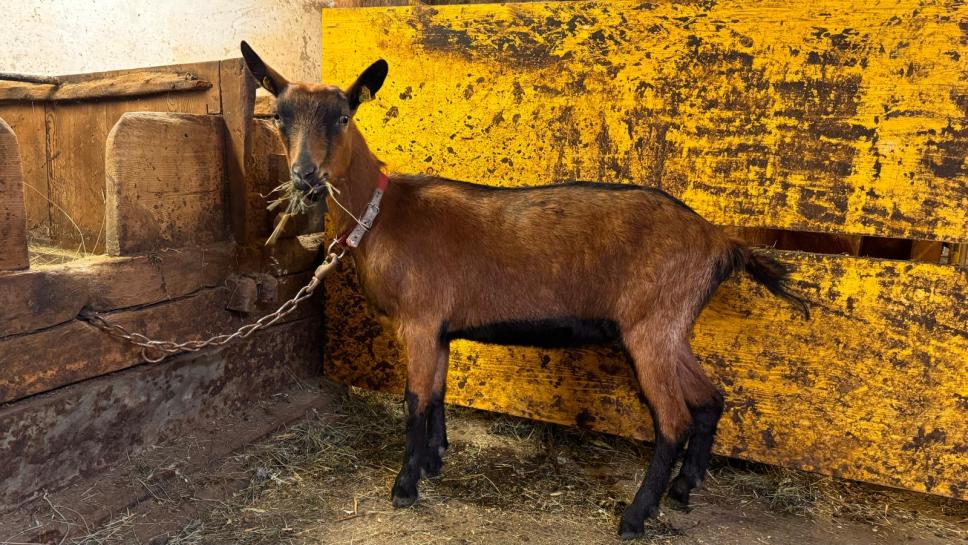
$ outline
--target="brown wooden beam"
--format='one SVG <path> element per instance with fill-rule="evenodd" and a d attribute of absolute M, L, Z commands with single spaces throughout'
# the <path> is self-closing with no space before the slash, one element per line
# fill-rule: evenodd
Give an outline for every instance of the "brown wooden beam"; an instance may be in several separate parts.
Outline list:
<path fill-rule="evenodd" d="M 73 320 L 32 334 L 10 336 L 0 340 L 0 403 L 4 403 L 146 362 L 139 347 L 113 337 L 83 321 Z M 280 278 L 277 288 L 277 301 L 258 303 L 252 314 L 244 316 L 227 309 L 231 296 L 230 289 L 223 287 L 203 289 L 186 297 L 160 304 L 108 313 L 103 316 L 110 322 L 156 339 L 181 341 L 211 337 L 216 334 L 228 333 L 262 315 L 277 310 L 280 301 L 289 299 L 309 281 L 310 272 Z M 318 314 L 319 300 L 305 302 L 296 311 L 278 323 L 286 323 Z"/>
<path fill-rule="evenodd" d="M 10 81 L 56 85 L 60 84 L 60 79 L 53 76 L 46 76 L 14 73 L 4 72 L 0 72 L 0 81 Z"/>
<path fill-rule="evenodd" d="M 28 267 L 28 258 L 26 234 L 26 216 L 23 186 L 22 164 L 16 135 L 8 124 L 0 118 L 0 271 L 23 269 Z"/>
<path fill-rule="evenodd" d="M 233 235 L 240 243 L 248 242 L 249 224 L 255 220 L 249 212 L 247 202 L 254 183 L 248 171 L 248 159 L 253 152 L 252 132 L 253 124 L 253 109 L 255 94 L 255 80 L 247 72 L 241 59 L 231 59 L 219 62 L 220 82 L 220 93 L 222 101 L 222 115 L 225 125 L 225 170 L 228 189 L 228 214 Z"/>
<path fill-rule="evenodd" d="M 10 82 L 0 82 L 0 101 L 74 101 L 121 97 L 140 96 L 173 92 L 188 92 L 209 89 L 213 84 L 190 73 L 173 73 L 157 71 L 141 70 L 82 81 L 63 81 L 59 84 L 32 82 L 17 80 Z"/>
<path fill-rule="evenodd" d="M 0 457 L 0 513 L 38 496 L 46 490 L 55 490 L 69 485 L 81 476 L 95 476 L 107 466 L 179 435 L 195 432 L 227 414 L 237 413 L 318 373 L 321 346 L 314 340 L 320 328 L 318 316 L 277 326 L 219 351 L 213 351 L 171 359 L 159 364 L 142 366 L 61 389 L 56 392 L 0 407 L 0 440 L 4 455 Z M 0 524 L 5 539 L 16 530 Z M 91 501 L 80 510 L 90 513 Z M 35 541 L 24 536 L 20 541 Z"/>
<path fill-rule="evenodd" d="M 202 289 L 220 286 L 233 270 L 236 260 L 236 249 L 232 243 L 220 243 L 203 247 L 192 247 L 154 253 L 142 256 L 113 258 L 101 256 L 43 268 L 0 276 L 0 339 L 62 324 L 74 319 L 83 308 L 105 311 L 153 304 L 185 296 Z"/>
<path fill-rule="evenodd" d="M 219 116 L 146 112 L 130 112 L 123 115 L 108 135 L 105 156 L 105 169 L 107 201 L 105 208 L 107 250 L 110 255 L 125 255 L 192 244 L 203 244 L 226 239 L 225 184 L 225 125 Z"/>

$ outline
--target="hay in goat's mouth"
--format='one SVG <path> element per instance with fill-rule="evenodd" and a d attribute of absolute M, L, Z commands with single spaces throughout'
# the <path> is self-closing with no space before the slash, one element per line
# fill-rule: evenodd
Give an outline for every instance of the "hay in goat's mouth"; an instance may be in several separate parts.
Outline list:
<path fill-rule="evenodd" d="M 290 179 L 283 182 L 263 197 L 268 197 L 274 194 L 280 194 L 277 198 L 270 201 L 267 210 L 272 211 L 285 204 L 287 208 L 282 213 L 278 222 L 272 233 L 266 242 L 266 246 L 273 245 L 281 234 L 289 220 L 293 216 L 305 213 L 315 204 L 318 196 L 322 195 L 321 191 L 328 191 L 330 187 L 329 182 L 313 187 L 308 192 L 303 192 L 297 189 L 294 181 Z"/>

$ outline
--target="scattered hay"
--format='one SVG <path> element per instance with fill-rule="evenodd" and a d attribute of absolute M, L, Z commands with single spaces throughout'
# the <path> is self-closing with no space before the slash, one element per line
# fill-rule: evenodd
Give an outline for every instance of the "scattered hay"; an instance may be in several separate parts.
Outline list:
<path fill-rule="evenodd" d="M 387 500 L 404 447 L 402 402 L 384 395 L 353 389 L 334 414 L 318 414 L 245 455 L 252 485 L 177 536 L 177 545 L 312 543 L 440 543 L 453 541 L 470 527 L 482 535 L 499 535 L 513 541 L 519 528 L 529 528 L 529 543 L 611 542 L 619 517 L 643 478 L 649 449 L 636 441 L 469 409 L 449 408 L 451 451 L 447 454 L 443 476 L 421 482 L 421 500 L 413 509 L 393 510 Z M 806 473 L 719 459 L 697 501 L 703 503 L 757 502 L 777 512 L 800 517 L 860 521 L 886 533 L 901 526 L 920 529 L 945 538 L 968 538 L 956 519 L 968 515 L 968 506 L 955 502 L 948 513 L 943 500 L 839 481 Z M 675 542 L 682 534 L 662 515 L 649 523 L 647 545 Z M 910 499 L 917 498 L 925 505 L 915 510 Z"/>
<path fill-rule="evenodd" d="M 902 525 L 929 533 L 942 538 L 968 540 L 968 531 L 963 524 L 968 521 L 968 506 L 963 502 L 927 496 L 911 492 L 858 483 L 836 480 L 831 477 L 771 466 L 725 459 L 718 459 L 719 464 L 711 472 L 706 488 L 708 494 L 726 499 L 747 498 L 765 503 L 777 512 L 813 518 L 838 519 L 863 523 L 879 529 L 894 531 Z"/>
<path fill-rule="evenodd" d="M 421 500 L 411 509 L 397 510 L 390 507 L 389 494 L 404 448 L 404 408 L 396 397 L 352 389 L 325 413 L 317 413 L 227 462 L 235 479 L 241 466 L 249 485 L 225 501 L 204 503 L 202 517 L 166 539 L 150 541 L 150 545 L 258 545 L 344 543 L 392 545 L 452 543 L 549 545 L 561 543 L 615 543 L 618 519 L 643 478 L 651 449 L 636 441 L 475 410 L 448 407 L 450 446 L 442 476 L 421 481 Z M 729 525 L 733 544 L 779 525 L 813 532 L 815 527 L 860 533 L 861 541 L 846 539 L 837 543 L 862 542 L 873 534 L 889 536 L 884 543 L 897 543 L 932 534 L 950 542 L 968 538 L 964 524 L 968 518 L 968 504 L 915 494 L 839 481 L 806 473 L 718 458 L 703 488 L 694 495 L 694 505 L 705 505 L 701 521 L 666 509 L 648 523 L 644 545 L 664 545 L 709 542 Z M 74 525 L 72 536 L 63 542 L 75 545 L 117 545 L 137 542 L 130 537 L 154 522 L 127 512 L 96 531 Z M 764 525 L 747 535 L 735 521 L 741 512 Z M 136 477 L 152 487 L 157 470 L 146 467 Z M 211 475 L 193 475 L 193 481 L 217 480 L 224 471 L 215 467 Z M 807 534 L 793 532 L 776 543 L 786 545 Z M 166 491 L 153 486 L 154 494 L 168 502 Z M 781 514 L 771 522 L 770 511 Z"/>
<path fill-rule="evenodd" d="M 70 543 L 77 545 L 114 545 L 124 543 L 125 537 L 131 528 L 139 517 L 127 510 L 123 515 L 110 521 L 100 528 L 85 535 L 73 539 Z"/>
<path fill-rule="evenodd" d="M 71 250 L 50 246 L 43 245 L 32 242 L 28 246 L 28 256 L 30 268 L 35 269 L 53 265 L 58 265 L 91 257 L 96 254 L 87 253 L 80 250 Z"/>

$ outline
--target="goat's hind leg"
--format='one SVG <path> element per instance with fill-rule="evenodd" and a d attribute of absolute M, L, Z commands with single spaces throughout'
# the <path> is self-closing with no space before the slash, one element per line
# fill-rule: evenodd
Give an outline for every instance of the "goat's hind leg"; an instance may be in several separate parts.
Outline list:
<path fill-rule="evenodd" d="M 637 377 L 649 404 L 655 426 L 655 444 L 652 458 L 646 476 L 633 501 L 623 514 L 619 529 L 622 539 L 630 539 L 644 535 L 644 521 L 656 514 L 661 497 L 666 490 L 673 466 L 690 429 L 691 418 L 676 371 L 677 360 L 674 345 L 654 336 L 657 329 L 646 324 L 640 324 L 625 332 L 624 339 L 626 348 L 633 361 Z"/>
<path fill-rule="evenodd" d="M 671 506 L 683 509 L 688 507 L 690 492 L 702 483 L 711 460 L 711 450 L 718 423 L 723 412 L 724 402 L 722 394 L 706 376 L 688 345 L 683 345 L 680 354 L 678 371 L 693 421 L 692 428 L 682 466 L 678 475 L 672 482 L 668 494 Z"/>

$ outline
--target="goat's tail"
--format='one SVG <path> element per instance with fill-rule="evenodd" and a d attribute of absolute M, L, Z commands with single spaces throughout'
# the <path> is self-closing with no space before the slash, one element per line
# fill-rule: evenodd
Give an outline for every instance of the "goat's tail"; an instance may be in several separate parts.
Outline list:
<path fill-rule="evenodd" d="M 742 268 L 758 283 L 766 287 L 772 294 L 789 302 L 801 312 L 805 319 L 809 320 L 809 309 L 806 299 L 790 291 L 787 285 L 788 278 L 791 268 L 766 254 L 752 250 L 741 240 L 732 239 L 730 248 L 725 265 L 727 272 L 726 276 L 733 271 Z"/>

